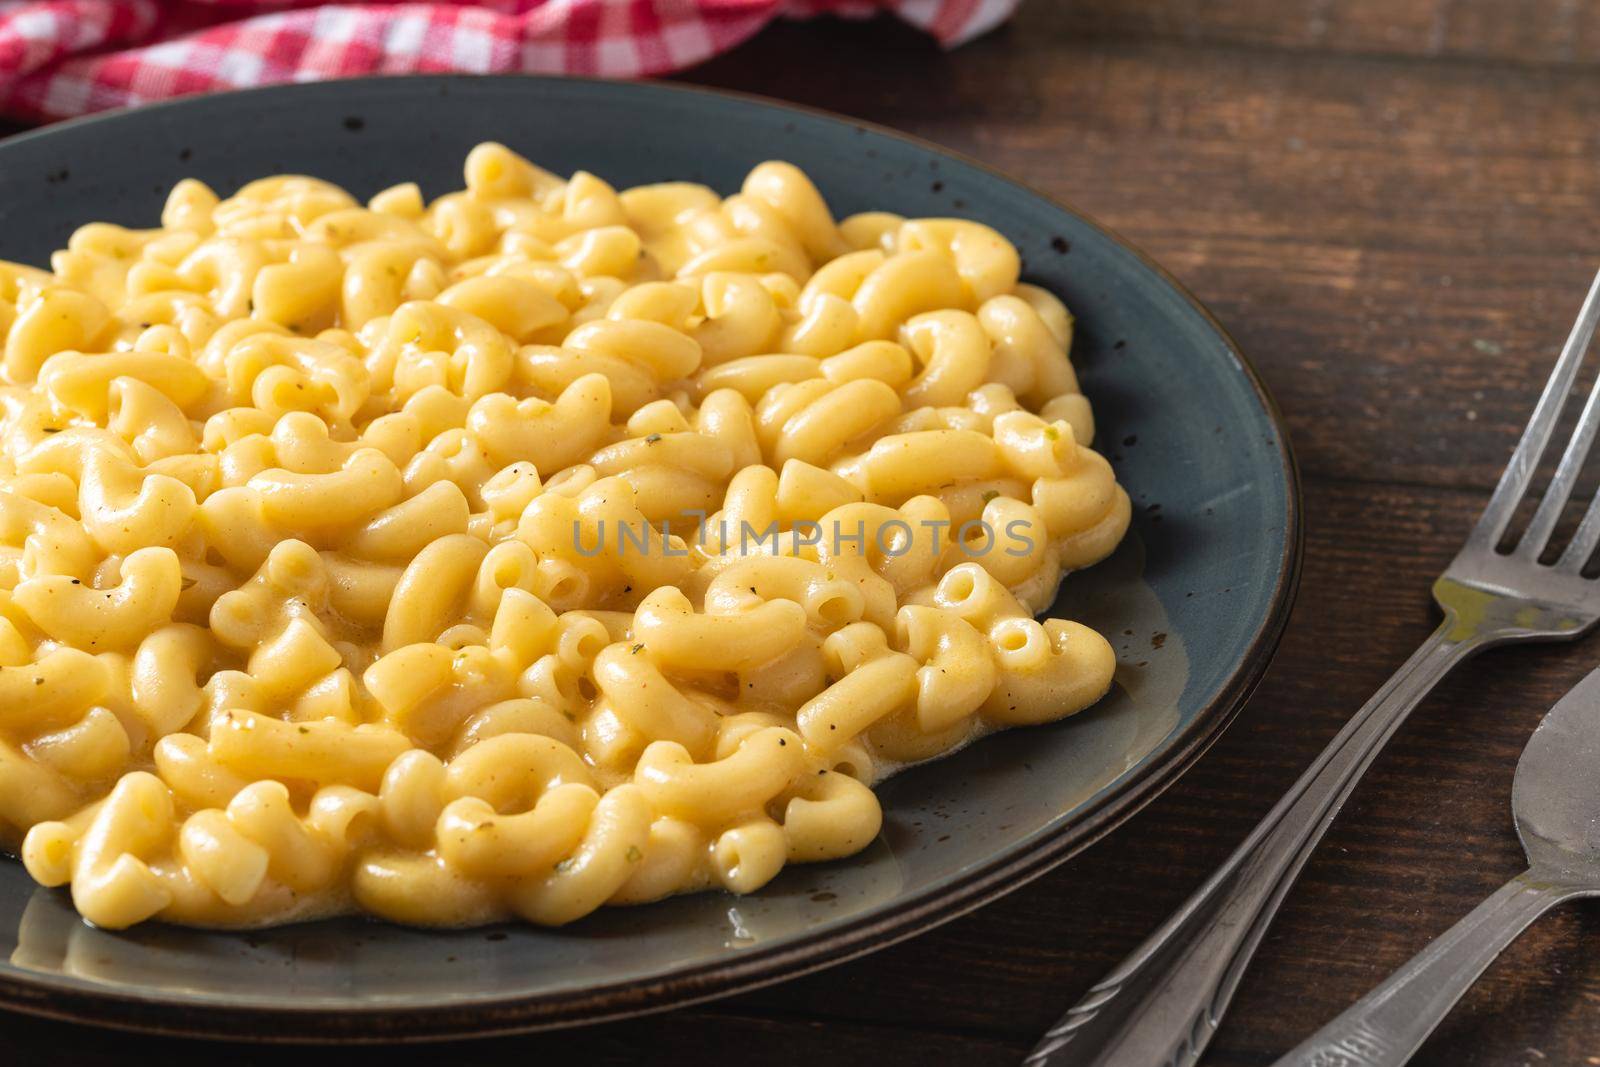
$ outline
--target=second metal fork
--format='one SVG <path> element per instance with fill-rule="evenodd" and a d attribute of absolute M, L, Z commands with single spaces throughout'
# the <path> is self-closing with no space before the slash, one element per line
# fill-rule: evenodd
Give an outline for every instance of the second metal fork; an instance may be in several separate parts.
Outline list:
<path fill-rule="evenodd" d="M 1573 388 L 1600 316 L 1600 281 L 1598 275 L 1527 427 L 1482 517 L 1455 558 L 1432 589 L 1445 618 L 1439 627 L 1343 729 L 1220 869 L 1162 926 L 1055 1024 L 1025 1062 L 1027 1067 L 1152 1067 L 1193 1065 L 1207 1047 L 1254 953 L 1290 887 L 1354 787 L 1413 708 L 1449 671 L 1475 653 L 1498 644 L 1576 639 L 1600 621 L 1600 584 L 1581 573 L 1600 542 L 1600 494 L 1592 501 L 1576 530 L 1553 563 L 1540 562 L 1556 547 L 1551 541 L 1600 428 L 1600 379 L 1590 391 L 1575 429 L 1525 532 L 1507 552 L 1501 544 L 1530 489 Z"/>

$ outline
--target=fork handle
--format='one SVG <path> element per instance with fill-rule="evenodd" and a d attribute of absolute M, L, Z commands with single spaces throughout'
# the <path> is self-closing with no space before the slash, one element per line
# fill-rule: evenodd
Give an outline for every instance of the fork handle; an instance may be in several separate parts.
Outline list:
<path fill-rule="evenodd" d="M 1455 666 L 1484 645 L 1474 627 L 1462 626 L 1452 611 L 1441 625 L 1350 721 L 1234 853 L 1173 916 L 1056 1023 L 1025 1061 L 1025 1067 L 1190 1067 L 1207 1046 L 1269 924 L 1305 862 L 1364 772 L 1413 707 Z"/>
<path fill-rule="evenodd" d="M 1584 893 L 1530 871 L 1511 880 L 1367 995 L 1279 1061 L 1274 1067 L 1402 1067 L 1499 953 L 1550 908 Z"/>

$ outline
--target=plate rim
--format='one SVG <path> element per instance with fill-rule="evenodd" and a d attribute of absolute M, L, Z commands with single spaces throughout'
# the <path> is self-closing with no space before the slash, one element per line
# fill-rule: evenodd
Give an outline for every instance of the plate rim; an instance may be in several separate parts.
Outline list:
<path fill-rule="evenodd" d="M 1218 739 L 1246 704 L 1274 657 L 1298 594 L 1304 555 L 1303 484 L 1284 416 L 1262 377 L 1230 333 L 1191 291 L 1141 247 L 1085 211 L 960 150 L 873 121 L 745 91 L 651 79 L 627 82 L 591 76 L 445 74 L 388 75 L 277 85 L 183 97 L 80 116 L 0 139 L 0 152 L 23 143 L 137 114 L 183 109 L 220 98 L 259 97 L 408 83 L 413 87 L 495 83 L 530 87 L 577 84 L 616 90 L 728 99 L 850 126 L 962 163 L 1072 216 L 1133 257 L 1187 304 L 1221 340 L 1270 424 L 1285 488 L 1284 541 L 1267 609 L 1240 660 L 1187 729 L 1110 791 L 1093 799 L 1077 819 L 979 863 L 946 884 L 829 929 L 765 949 L 754 947 L 735 957 L 690 965 L 647 981 L 622 981 L 551 993 L 487 998 L 432 1007 L 375 1003 L 292 1008 L 141 992 L 71 977 L 0 970 L 0 1008 L 58 1020 L 178 1037 L 249 1039 L 268 1044 L 414 1042 L 465 1039 L 589 1025 L 663 1012 L 772 985 L 861 957 L 963 916 L 1041 876 L 1111 833 L 1177 781 Z M 181 1011 L 185 1026 L 164 1018 Z"/>

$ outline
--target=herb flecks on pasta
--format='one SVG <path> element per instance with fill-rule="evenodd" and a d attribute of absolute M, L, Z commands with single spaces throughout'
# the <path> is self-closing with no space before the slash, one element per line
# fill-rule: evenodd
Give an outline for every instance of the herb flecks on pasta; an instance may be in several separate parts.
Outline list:
<path fill-rule="evenodd" d="M 310 177 L 269 177 L 224 200 L 192 179 L 174 188 L 157 230 L 85 225 L 45 271 L 0 262 L 0 828 L 41 884 L 68 885 L 83 916 L 114 929 L 147 920 L 244 927 L 356 909 L 408 924 L 567 923 L 598 908 L 706 888 L 755 891 L 787 864 L 842 858 L 867 846 L 883 820 L 871 785 L 892 768 L 945 754 L 990 729 L 1059 719 L 1098 700 L 1115 663 L 1107 641 L 1078 623 L 1036 619 L 1064 574 L 1108 555 L 1127 528 L 1130 501 L 1090 443 L 1093 420 L 1068 359 L 1072 319 L 1055 296 L 1019 281 L 1019 256 L 1001 235 L 974 222 L 865 213 L 837 223 L 806 176 L 783 162 L 759 165 L 733 197 L 681 182 L 618 191 L 586 172 L 563 181 L 492 143 L 468 156 L 465 189 L 427 204 L 414 184 L 387 189 L 366 204 Z"/>

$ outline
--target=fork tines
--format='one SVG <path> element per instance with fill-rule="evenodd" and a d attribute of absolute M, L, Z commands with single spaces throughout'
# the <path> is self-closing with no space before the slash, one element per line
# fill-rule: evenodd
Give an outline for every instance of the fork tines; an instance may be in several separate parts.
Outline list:
<path fill-rule="evenodd" d="M 1560 356 L 1513 455 L 1467 544 L 1468 549 L 1495 551 L 1505 535 L 1538 470 L 1575 383 L 1600 318 L 1600 274 L 1596 276 Z M 1510 554 L 1534 562 L 1544 555 L 1574 489 L 1600 426 L 1600 377 L 1597 378 L 1557 468 L 1526 530 L 1516 540 Z M 1581 571 L 1600 542 L 1600 494 L 1596 495 L 1554 566 L 1560 570 Z"/>

